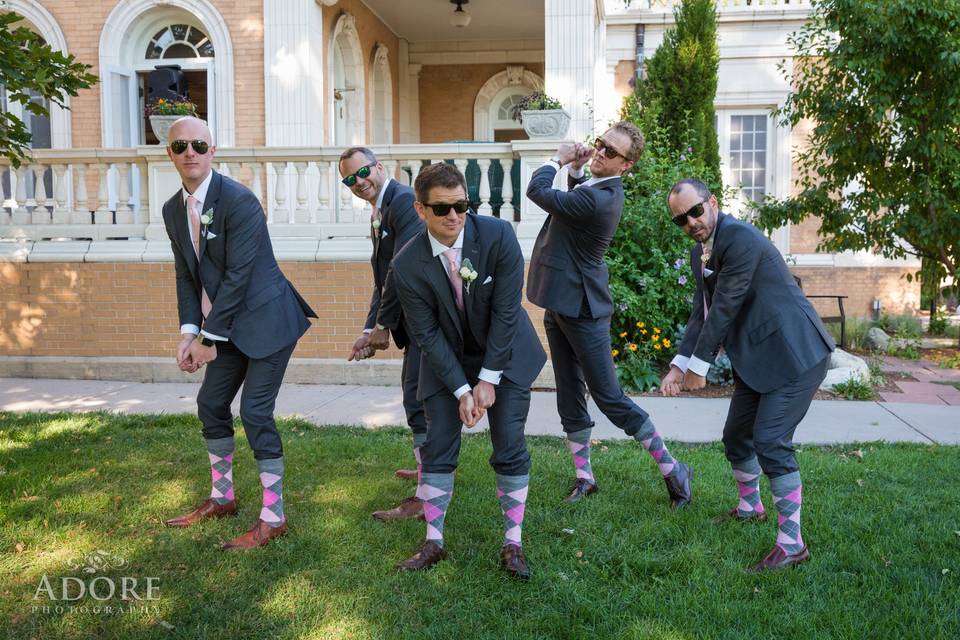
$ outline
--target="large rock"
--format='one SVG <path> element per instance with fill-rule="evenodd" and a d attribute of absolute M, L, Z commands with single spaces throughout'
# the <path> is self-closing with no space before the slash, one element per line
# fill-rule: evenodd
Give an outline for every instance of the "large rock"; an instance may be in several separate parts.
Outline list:
<path fill-rule="evenodd" d="M 872 327 L 868 332 L 866 339 L 866 345 L 868 348 L 884 352 L 888 350 L 891 338 L 888 334 L 878 327 Z"/>
<path fill-rule="evenodd" d="M 830 361 L 826 377 L 819 388 L 829 390 L 835 385 L 857 378 L 869 384 L 871 377 L 869 367 L 863 359 L 837 348 L 831 355 Z"/>

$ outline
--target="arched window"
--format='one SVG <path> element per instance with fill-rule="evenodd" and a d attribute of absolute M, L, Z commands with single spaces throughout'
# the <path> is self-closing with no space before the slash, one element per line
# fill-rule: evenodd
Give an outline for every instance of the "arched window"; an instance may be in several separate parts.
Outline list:
<path fill-rule="evenodd" d="M 214 58 L 214 47 L 208 36 L 197 27 L 185 24 L 173 24 L 162 29 L 154 35 L 147 47 L 145 55 L 145 59 L 198 58 Z"/>

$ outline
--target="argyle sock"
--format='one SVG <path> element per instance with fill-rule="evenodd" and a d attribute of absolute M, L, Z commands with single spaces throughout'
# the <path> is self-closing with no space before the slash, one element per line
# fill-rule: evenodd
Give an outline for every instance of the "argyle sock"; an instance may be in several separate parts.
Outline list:
<path fill-rule="evenodd" d="M 675 461 L 670 454 L 665 444 L 653 425 L 652 421 L 648 418 L 637 432 L 633 436 L 648 452 L 655 460 L 663 477 L 668 477 L 672 475 L 679 469 Z"/>
<path fill-rule="evenodd" d="M 505 532 L 504 545 L 512 544 L 521 547 L 522 527 L 529 484 L 529 475 L 511 476 L 496 474 L 497 494 L 503 515 Z"/>
<path fill-rule="evenodd" d="M 416 495 L 423 504 L 426 523 L 426 540 L 435 542 L 443 547 L 443 531 L 445 515 L 452 496 L 454 484 L 454 473 L 432 473 L 422 472 Z"/>
<path fill-rule="evenodd" d="M 802 498 L 802 485 L 799 471 L 775 478 L 771 478 L 770 482 L 775 504 L 778 511 L 778 532 L 776 544 L 788 555 L 792 555 L 801 551 L 804 546 L 801 533 L 800 518 Z"/>
<path fill-rule="evenodd" d="M 218 504 L 226 504 L 235 500 L 232 465 L 235 446 L 233 436 L 215 439 L 206 439 L 206 443 L 211 469 L 212 485 L 210 497 Z"/>
<path fill-rule="evenodd" d="M 743 462 L 732 463 L 732 469 L 737 485 L 739 496 L 739 502 L 737 508 L 738 515 L 743 516 L 766 513 L 760 497 L 760 477 L 762 470 L 755 456 Z"/>
<path fill-rule="evenodd" d="M 595 483 L 590 458 L 590 443 L 591 429 L 587 428 L 582 430 L 567 434 L 567 444 L 573 458 L 577 478 L 585 479 L 592 483 Z"/>
<path fill-rule="evenodd" d="M 284 471 L 283 457 L 257 461 L 263 493 L 263 504 L 260 515 L 260 519 L 264 520 L 268 525 L 274 528 L 280 527 L 285 521 L 283 507 L 282 486 Z"/>

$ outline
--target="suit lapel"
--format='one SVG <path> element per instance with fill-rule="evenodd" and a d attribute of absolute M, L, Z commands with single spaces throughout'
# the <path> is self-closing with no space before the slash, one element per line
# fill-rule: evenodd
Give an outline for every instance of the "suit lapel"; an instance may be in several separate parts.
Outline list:
<path fill-rule="evenodd" d="M 429 232 L 425 230 L 420 244 L 421 260 L 424 264 L 424 271 L 431 286 L 434 290 L 441 304 L 453 320 L 461 337 L 463 333 L 461 323 L 460 315 L 456 307 L 449 279 L 439 257 L 433 257 L 429 236 Z"/>
<path fill-rule="evenodd" d="M 468 258 L 470 262 L 472 270 L 480 274 L 484 272 L 480 263 L 480 251 L 478 233 L 475 222 L 471 217 L 472 214 L 468 214 L 466 220 L 463 245 L 461 253 L 461 266 Z M 477 297 L 479 282 L 474 281 L 468 288 L 464 282 L 464 305 L 465 313 L 471 314 Z"/>
<path fill-rule="evenodd" d="M 195 281 L 199 282 L 197 255 L 194 252 L 191 232 L 185 203 L 182 191 L 177 194 L 177 199 L 174 216 L 174 220 L 175 230 L 186 261 L 191 274 Z"/>
<path fill-rule="evenodd" d="M 201 216 L 204 212 L 213 210 L 212 214 L 215 222 L 217 218 L 215 209 L 220 197 L 222 182 L 222 177 L 214 170 L 211 181 L 204 201 L 202 207 Z M 206 238 L 206 234 L 201 232 L 199 243 L 199 259 L 203 258 L 207 242 Z"/>

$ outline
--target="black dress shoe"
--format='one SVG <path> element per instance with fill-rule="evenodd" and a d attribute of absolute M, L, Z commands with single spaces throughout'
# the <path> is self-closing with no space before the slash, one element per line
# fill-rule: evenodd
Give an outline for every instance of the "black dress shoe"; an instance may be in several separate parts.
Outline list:
<path fill-rule="evenodd" d="M 411 557 L 395 566 L 400 571 L 417 571 L 427 569 L 433 566 L 442 560 L 446 558 L 446 552 L 444 548 L 437 543 L 431 540 L 425 540 Z"/>
<path fill-rule="evenodd" d="M 567 498 L 565 498 L 565 502 L 572 504 L 577 502 L 587 496 L 597 492 L 599 489 L 596 483 L 583 478 L 577 478 Z"/>
<path fill-rule="evenodd" d="M 528 580 L 530 576 L 529 570 L 523 552 L 522 547 L 514 544 L 507 544 L 502 547 L 500 555 L 502 568 L 513 577 L 524 580 Z"/>
<path fill-rule="evenodd" d="M 677 461 L 677 473 L 668 477 L 664 478 L 671 501 L 671 508 L 678 509 L 687 506 L 692 500 L 692 492 L 691 485 L 693 474 L 692 468 L 684 463 Z"/>

